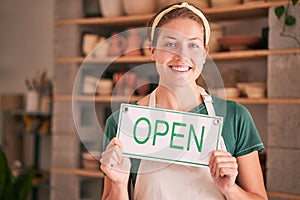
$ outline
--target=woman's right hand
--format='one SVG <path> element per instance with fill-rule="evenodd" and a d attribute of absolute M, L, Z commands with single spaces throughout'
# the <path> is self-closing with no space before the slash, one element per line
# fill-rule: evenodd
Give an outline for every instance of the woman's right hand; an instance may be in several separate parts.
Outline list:
<path fill-rule="evenodd" d="M 100 159 L 101 165 L 101 169 L 111 181 L 113 185 L 114 184 L 127 184 L 128 182 L 131 163 L 129 158 L 122 155 L 123 144 L 122 143 L 119 139 L 115 137 L 111 141 L 104 152 L 102 154 L 102 158 Z"/>

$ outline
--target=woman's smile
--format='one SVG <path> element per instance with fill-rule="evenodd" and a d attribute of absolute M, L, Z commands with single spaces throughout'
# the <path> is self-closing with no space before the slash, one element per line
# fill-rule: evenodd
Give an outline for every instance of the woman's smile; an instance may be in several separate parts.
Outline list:
<path fill-rule="evenodd" d="M 185 65 L 171 65 L 169 66 L 173 71 L 178 72 L 182 72 L 180 73 L 184 72 L 187 72 L 191 70 L 192 68 L 192 67 Z"/>

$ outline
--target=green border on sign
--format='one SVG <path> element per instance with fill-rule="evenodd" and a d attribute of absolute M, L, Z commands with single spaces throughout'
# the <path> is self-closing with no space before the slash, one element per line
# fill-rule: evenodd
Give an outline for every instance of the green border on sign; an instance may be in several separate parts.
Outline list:
<path fill-rule="evenodd" d="M 148 110 L 154 110 L 168 112 L 170 113 L 183 114 L 194 116 L 201 116 L 207 118 L 213 118 L 221 120 L 223 124 L 223 118 L 221 117 L 216 116 L 212 116 L 201 114 L 189 112 L 186 112 L 171 110 L 159 108 L 150 107 L 137 105 L 122 103 L 120 107 L 120 112 L 118 124 L 117 135 L 118 139 L 120 136 L 120 124 L 122 119 L 124 106 L 125 107 L 129 107 L 140 108 Z M 190 165 L 203 166 L 208 166 L 208 164 L 199 163 L 184 161 L 177 160 L 164 158 L 160 158 L 151 156 L 140 155 L 138 154 L 134 154 L 123 152 L 123 155 L 130 156 L 128 157 L 139 159 L 145 158 L 150 160 L 154 160 L 158 161 L 167 162 L 171 161 L 177 163 L 182 163 Z M 218 149 L 220 134 L 221 134 L 222 126 L 219 127 L 217 143 L 215 151 L 216 150 Z"/>

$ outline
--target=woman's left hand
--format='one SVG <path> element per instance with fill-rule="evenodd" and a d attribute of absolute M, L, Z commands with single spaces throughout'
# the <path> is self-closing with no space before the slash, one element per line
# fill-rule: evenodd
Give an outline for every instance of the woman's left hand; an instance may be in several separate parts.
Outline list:
<path fill-rule="evenodd" d="M 212 154 L 211 159 L 209 163 L 210 171 L 212 177 L 214 181 L 217 186 L 223 193 L 231 189 L 235 184 L 236 179 L 238 174 L 238 168 L 237 159 L 234 157 L 228 152 L 219 150 L 216 150 L 212 152 Z"/>

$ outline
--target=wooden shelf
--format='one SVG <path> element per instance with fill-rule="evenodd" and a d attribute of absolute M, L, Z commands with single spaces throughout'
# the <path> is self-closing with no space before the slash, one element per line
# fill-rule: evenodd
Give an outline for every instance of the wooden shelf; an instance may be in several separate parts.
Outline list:
<path fill-rule="evenodd" d="M 208 18 L 208 19 L 212 21 L 225 20 L 232 20 L 248 18 L 263 17 L 269 16 L 268 15 L 268 8 L 287 4 L 289 2 L 285 0 L 278 0 L 280 1 L 266 2 L 259 2 L 242 4 L 225 8 L 211 8 L 203 10 L 203 11 Z"/>
<path fill-rule="evenodd" d="M 300 54 L 300 48 L 296 48 L 298 49 L 275 49 L 269 50 L 265 49 L 257 50 L 233 51 L 223 52 L 216 52 L 209 54 L 210 59 L 212 59 L 216 61 L 221 60 L 247 59 L 252 59 L 269 56 L 270 55 L 274 55 L 295 54 Z M 127 56 L 129 57 L 121 57 L 115 60 L 112 59 L 114 58 L 94 59 L 86 59 L 83 57 L 57 57 L 53 60 L 56 64 L 69 63 L 80 63 L 84 62 L 89 63 L 108 63 L 112 62 L 118 64 L 118 63 L 122 64 L 137 63 L 149 63 L 153 62 L 150 58 L 145 56 L 135 57 L 131 57 Z"/>
<path fill-rule="evenodd" d="M 104 178 L 104 175 L 102 171 L 101 173 L 100 169 L 98 170 L 92 170 L 80 169 L 68 168 L 54 167 L 50 170 L 55 173 L 57 173 L 68 174 L 82 176 L 86 177 L 99 178 Z"/>
<path fill-rule="evenodd" d="M 298 98 L 262 98 L 258 99 L 242 98 L 238 98 L 234 99 L 227 99 L 229 100 L 233 100 L 239 103 L 244 104 L 300 104 L 300 99 Z"/>
<path fill-rule="evenodd" d="M 70 101 L 74 100 L 76 101 L 95 102 L 107 103 L 114 102 L 132 102 L 138 100 L 142 98 L 142 96 L 130 96 L 132 97 L 126 96 L 108 96 L 110 95 L 104 96 L 92 96 L 84 95 L 80 96 L 64 95 L 55 95 L 54 98 L 55 101 Z"/>
<path fill-rule="evenodd" d="M 253 50 L 237 51 L 219 52 L 211 53 L 210 55 L 211 59 L 216 60 L 224 60 L 243 59 L 251 59 L 273 55 L 295 54 L 300 54 L 300 48 L 295 48 L 297 49 L 269 49 Z"/>
<path fill-rule="evenodd" d="M 281 1 L 269 2 L 250 3 L 233 6 L 226 8 L 207 8 L 202 11 L 207 15 L 208 19 L 214 21 L 221 20 L 238 19 L 254 17 L 263 17 L 267 16 L 269 6 L 270 7 L 288 4 L 287 3 L 287 0 L 279 0 Z M 154 14 L 146 14 L 144 15 L 136 15 L 124 16 L 99 18 L 88 18 L 66 19 L 61 19 L 55 20 L 55 26 L 66 25 L 99 25 L 116 26 L 137 25 L 146 24 Z"/>
<path fill-rule="evenodd" d="M 70 101 L 74 100 L 78 101 L 95 102 L 101 103 L 120 102 L 130 102 L 138 100 L 142 98 L 142 96 L 134 96 L 130 97 L 126 96 L 88 96 L 82 95 L 82 96 L 62 95 L 55 95 L 54 98 L 55 101 Z M 242 104 L 300 104 L 300 98 L 252 98 L 254 99 L 246 98 L 237 98 L 231 99 L 233 98 L 227 98 L 227 100 L 232 100 L 238 102 Z"/>

